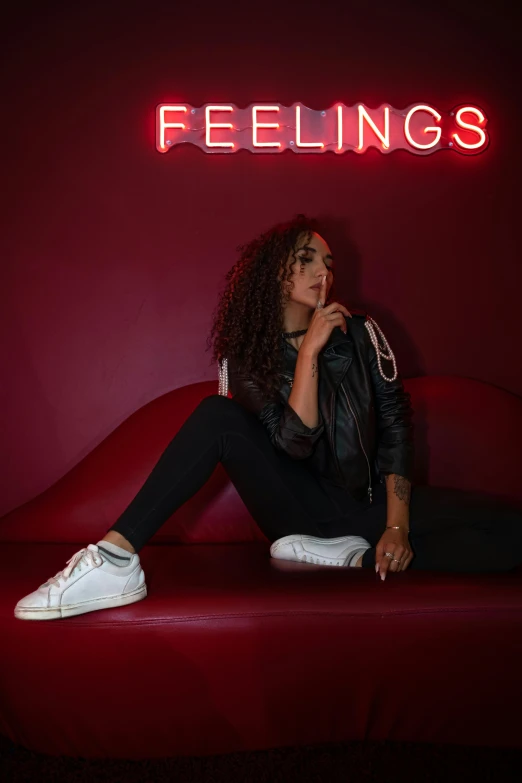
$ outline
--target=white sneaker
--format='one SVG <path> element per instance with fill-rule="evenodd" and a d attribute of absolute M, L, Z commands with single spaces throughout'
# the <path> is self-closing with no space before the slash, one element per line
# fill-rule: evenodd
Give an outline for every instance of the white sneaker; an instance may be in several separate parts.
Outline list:
<path fill-rule="evenodd" d="M 333 538 L 319 538 L 301 534 L 294 534 L 283 537 L 272 543 L 270 553 L 272 558 L 337 566 L 347 566 L 356 553 L 360 554 L 370 548 L 369 541 L 359 536 L 348 536 Z"/>
<path fill-rule="evenodd" d="M 117 566 L 105 560 L 99 553 L 97 544 L 90 544 L 74 554 L 67 562 L 67 566 L 33 592 L 18 601 L 14 610 L 14 616 L 20 619 L 39 620 L 58 619 L 101 609 L 125 605 L 144 599 L 147 595 L 144 572 L 141 567 L 138 554 L 131 554 L 130 564 L 123 567 Z"/>

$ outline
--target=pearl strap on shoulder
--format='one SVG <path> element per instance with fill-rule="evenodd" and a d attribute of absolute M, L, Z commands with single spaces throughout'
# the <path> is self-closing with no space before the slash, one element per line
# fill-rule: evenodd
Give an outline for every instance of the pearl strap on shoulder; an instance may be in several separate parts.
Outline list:
<path fill-rule="evenodd" d="M 219 387 L 218 394 L 227 397 L 228 395 L 228 359 L 225 357 L 222 361 L 218 360 L 218 367 Z"/>
<path fill-rule="evenodd" d="M 365 324 L 371 340 L 376 350 L 379 370 L 382 377 L 387 381 L 392 382 L 397 378 L 398 372 L 395 357 L 382 331 L 375 320 L 367 314 Z M 381 357 L 392 361 L 394 369 L 394 375 L 390 378 L 385 375 L 382 369 L 381 361 Z M 388 352 L 388 354 L 381 350 L 375 333 L 374 326 L 377 328 L 382 338 L 385 348 Z"/>

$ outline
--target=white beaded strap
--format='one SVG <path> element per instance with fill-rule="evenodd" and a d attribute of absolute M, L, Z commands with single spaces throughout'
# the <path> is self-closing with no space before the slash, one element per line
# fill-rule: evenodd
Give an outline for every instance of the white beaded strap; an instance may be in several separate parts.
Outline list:
<path fill-rule="evenodd" d="M 365 324 L 377 354 L 378 365 L 381 376 L 386 380 L 390 382 L 394 381 L 397 377 L 397 366 L 395 357 L 382 331 L 375 320 L 367 314 Z M 386 359 L 392 361 L 394 369 L 394 373 L 393 377 L 389 378 L 383 373 L 381 362 L 381 356 Z M 377 328 L 382 338 L 385 348 L 388 352 L 388 354 L 381 350 L 375 333 L 374 326 Z"/>
<path fill-rule="evenodd" d="M 218 360 L 218 373 L 219 381 L 218 394 L 227 397 L 228 395 L 228 359 L 224 358 L 222 361 Z"/>

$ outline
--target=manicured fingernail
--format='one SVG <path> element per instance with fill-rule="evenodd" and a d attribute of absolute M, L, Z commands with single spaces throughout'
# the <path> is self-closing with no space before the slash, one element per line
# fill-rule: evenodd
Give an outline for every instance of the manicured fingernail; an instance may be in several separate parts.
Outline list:
<path fill-rule="evenodd" d="M 384 581 L 385 579 L 385 575 L 383 572 L 381 575 L 381 580 Z"/>
<path fill-rule="evenodd" d="M 376 564 L 375 569 L 376 573 L 378 573 L 379 568 L 379 564 Z"/>

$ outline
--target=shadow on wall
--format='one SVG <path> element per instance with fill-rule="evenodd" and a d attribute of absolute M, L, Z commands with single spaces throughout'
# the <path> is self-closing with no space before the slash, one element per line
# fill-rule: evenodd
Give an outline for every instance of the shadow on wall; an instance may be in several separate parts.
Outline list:
<path fill-rule="evenodd" d="M 323 229 L 324 238 L 328 243 L 336 260 L 336 274 L 329 298 L 330 302 L 339 301 L 348 308 L 365 310 L 379 325 L 388 341 L 395 356 L 399 373 L 404 378 L 401 367 L 404 363 L 410 370 L 407 377 L 416 377 L 425 375 L 427 371 L 423 364 L 421 354 L 411 336 L 405 329 L 399 312 L 386 308 L 380 303 L 365 299 L 360 292 L 363 266 L 372 262 L 368 259 L 364 259 L 353 237 L 353 233 L 348 219 L 334 217 L 326 214 L 316 216 Z"/>

